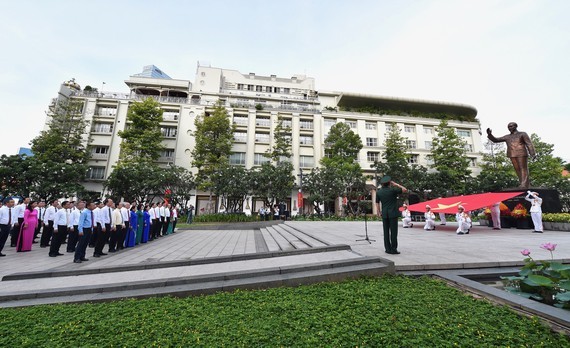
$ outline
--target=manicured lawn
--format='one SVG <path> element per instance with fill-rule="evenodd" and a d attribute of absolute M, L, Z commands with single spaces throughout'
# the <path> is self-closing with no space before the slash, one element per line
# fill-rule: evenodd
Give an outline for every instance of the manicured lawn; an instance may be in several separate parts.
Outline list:
<path fill-rule="evenodd" d="M 503 307 L 497 307 L 486 302 L 469 297 L 439 281 L 428 278 L 417 279 L 400 276 L 389 276 L 381 278 L 367 278 L 339 283 L 326 283 L 310 286 L 253 291 L 242 291 L 182 299 L 162 298 L 143 300 L 130 300 L 100 304 L 59 305 L 0 310 L 0 347 L 60 347 L 123 346 L 130 347 L 169 346 L 192 347 L 256 347 L 260 346 L 347 347 L 490 347 L 501 346 L 524 347 L 569 347 L 570 341 L 567 337 L 552 333 L 535 319 L 524 318 Z"/>

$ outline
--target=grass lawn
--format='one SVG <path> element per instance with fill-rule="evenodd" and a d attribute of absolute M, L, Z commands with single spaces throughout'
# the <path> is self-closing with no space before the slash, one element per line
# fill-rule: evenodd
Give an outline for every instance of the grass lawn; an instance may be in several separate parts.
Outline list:
<path fill-rule="evenodd" d="M 153 346 L 216 347 L 300 346 L 305 347 L 492 347 L 501 346 L 524 347 L 570 347 L 570 341 L 567 337 L 552 333 L 537 320 L 521 317 L 505 307 L 499 307 L 463 294 L 439 281 L 428 278 L 419 279 L 400 276 L 388 276 L 380 278 L 367 278 L 339 283 L 325 283 L 308 286 L 228 293 L 180 299 L 172 298 L 160 298 L 143 300 L 128 300 L 101 304 L 55 305 L 0 310 L 0 347 L 85 347 L 100 346 L 149 347 Z"/>

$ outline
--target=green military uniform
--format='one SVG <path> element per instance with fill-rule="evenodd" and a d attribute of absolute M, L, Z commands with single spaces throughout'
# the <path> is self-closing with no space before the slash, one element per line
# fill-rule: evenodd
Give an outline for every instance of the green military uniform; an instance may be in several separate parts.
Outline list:
<path fill-rule="evenodd" d="M 402 193 L 402 188 L 397 187 L 384 186 L 377 190 L 376 201 L 377 203 L 381 203 L 385 249 L 387 253 L 396 253 L 398 245 L 397 239 L 398 231 L 398 218 L 400 214 L 397 204 L 397 196 Z M 384 177 L 381 182 L 386 180 L 390 181 L 390 178 Z"/>

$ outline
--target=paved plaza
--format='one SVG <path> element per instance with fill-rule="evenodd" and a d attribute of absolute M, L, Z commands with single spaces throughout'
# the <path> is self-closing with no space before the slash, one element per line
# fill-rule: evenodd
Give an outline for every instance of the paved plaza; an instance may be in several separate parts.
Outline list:
<path fill-rule="evenodd" d="M 374 257 L 393 261 L 396 271 L 477 268 L 521 265 L 523 258 L 519 251 L 528 247 L 536 259 L 550 259 L 550 253 L 539 248 L 540 243 L 550 242 L 558 245 L 553 257 L 570 262 L 570 232 L 546 231 L 542 234 L 533 233 L 529 230 L 507 229 L 496 231 L 484 226 L 474 226 L 469 235 L 456 235 L 454 223 L 437 227 L 436 231 L 424 231 L 421 223 L 411 228 L 399 230 L 399 245 L 400 255 L 391 255 L 384 252 L 381 233 L 382 222 L 367 222 L 369 237 L 376 242 L 357 241 L 365 236 L 365 222 L 288 222 L 279 225 L 262 227 L 258 229 L 228 230 L 182 230 L 154 241 L 99 258 L 91 257 L 93 249 L 88 249 L 87 257 L 91 260 L 80 264 L 74 264 L 71 252 L 56 258 L 48 258 L 48 250 L 35 244 L 32 252 L 16 253 L 14 248 L 5 248 L 7 256 L 0 259 L 0 277 L 18 273 L 35 272 L 41 275 L 37 278 L 5 280 L 0 282 L 0 297 L 9 298 L 12 294 L 51 291 L 82 287 L 148 282 L 156 282 L 180 278 L 212 276 L 234 272 L 259 272 L 278 268 L 303 267 L 341 262 L 353 262 Z M 207 260 L 202 264 L 183 264 L 173 265 L 172 261 Z M 121 271 L 109 271 L 115 267 L 132 267 Z M 141 268 L 149 264 L 162 266 L 151 269 Z M 245 256 L 238 260 L 231 260 L 226 257 Z M 304 253 L 296 252 L 304 248 L 310 252 Z M 246 257 L 255 254 L 262 257 Z M 69 275 L 60 272 L 73 271 Z M 346 247 L 334 249 L 342 244 Z"/>

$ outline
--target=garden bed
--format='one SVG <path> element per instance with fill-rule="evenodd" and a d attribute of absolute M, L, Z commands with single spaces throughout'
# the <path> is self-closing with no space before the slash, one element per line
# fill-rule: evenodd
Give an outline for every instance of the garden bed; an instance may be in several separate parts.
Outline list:
<path fill-rule="evenodd" d="M 205 346 L 209 347 L 296 346 L 312 347 L 325 346 L 399 346 L 478 346 L 561 347 L 570 345 L 570 338 L 552 332 L 538 320 L 519 316 L 509 308 L 493 305 L 483 300 L 478 300 L 448 286 L 444 282 L 425 277 L 386 276 L 381 278 L 366 278 L 338 283 L 324 283 L 316 285 L 253 291 L 241 291 L 189 298 L 156 298 L 145 300 L 129 300 L 100 304 L 62 305 L 42 306 L 0 310 L 0 320 L 3 330 L 0 340 L 2 346 L 34 346 Z"/>

